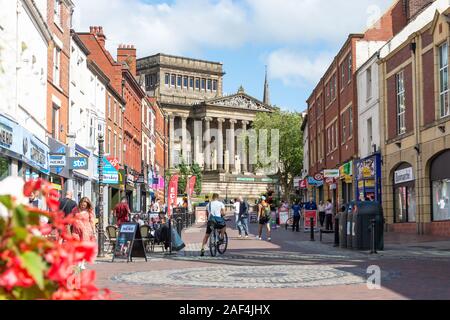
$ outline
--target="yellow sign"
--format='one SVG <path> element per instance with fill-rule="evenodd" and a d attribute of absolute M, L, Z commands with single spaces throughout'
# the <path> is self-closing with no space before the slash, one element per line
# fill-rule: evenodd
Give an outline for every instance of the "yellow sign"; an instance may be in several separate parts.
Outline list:
<path fill-rule="evenodd" d="M 364 181 L 359 181 L 358 186 L 359 188 L 363 188 L 365 184 L 366 189 L 367 188 L 371 188 L 375 187 L 375 180 L 366 180 Z"/>
<path fill-rule="evenodd" d="M 365 178 L 369 178 L 373 176 L 372 171 L 370 167 L 364 167 L 362 171 L 363 173 L 363 177 Z"/>
<path fill-rule="evenodd" d="M 58 184 L 52 183 L 53 190 L 54 189 L 58 191 L 61 191 L 62 190 L 62 186 Z"/>

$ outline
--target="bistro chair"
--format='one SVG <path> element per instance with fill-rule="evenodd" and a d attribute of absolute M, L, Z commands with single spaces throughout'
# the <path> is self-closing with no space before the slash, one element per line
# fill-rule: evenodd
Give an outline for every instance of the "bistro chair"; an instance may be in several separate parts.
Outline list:
<path fill-rule="evenodd" d="M 151 234 L 150 232 L 151 230 L 149 225 L 144 225 L 140 226 L 140 231 L 143 244 L 146 252 L 148 252 L 148 246 L 151 242 L 151 237 L 150 239 Z"/>
<path fill-rule="evenodd" d="M 113 250 L 110 252 L 113 252 L 115 245 L 117 241 L 117 237 L 118 229 L 116 226 L 111 226 L 111 225 L 106 227 L 106 231 L 108 243 L 108 251 L 107 249 L 108 253 L 111 248 Z"/>

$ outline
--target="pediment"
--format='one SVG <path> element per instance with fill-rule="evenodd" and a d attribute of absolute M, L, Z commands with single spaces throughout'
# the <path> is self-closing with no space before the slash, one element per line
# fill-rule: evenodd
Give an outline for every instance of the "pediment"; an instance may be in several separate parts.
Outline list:
<path fill-rule="evenodd" d="M 266 105 L 260 101 L 244 93 L 239 93 L 229 96 L 227 96 L 205 101 L 205 104 L 209 105 L 225 107 L 257 111 L 268 112 L 273 111 L 271 107 Z"/>

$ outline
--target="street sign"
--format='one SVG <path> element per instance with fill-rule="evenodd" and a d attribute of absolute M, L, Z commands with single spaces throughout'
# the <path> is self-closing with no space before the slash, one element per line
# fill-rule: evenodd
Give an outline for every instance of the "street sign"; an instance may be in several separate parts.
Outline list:
<path fill-rule="evenodd" d="M 50 155 L 49 158 L 49 166 L 52 167 L 62 167 L 66 166 L 66 156 L 62 155 Z"/>
<path fill-rule="evenodd" d="M 112 262 L 116 259 L 125 259 L 132 262 L 132 257 L 143 257 L 147 262 L 146 254 L 140 231 L 139 224 L 135 223 L 125 223 L 120 226 L 119 234 L 113 255 Z"/>
<path fill-rule="evenodd" d="M 103 183 L 106 184 L 119 184 L 119 173 L 117 167 L 116 168 L 117 162 L 116 164 L 117 159 L 116 158 L 104 157 L 103 160 Z"/>

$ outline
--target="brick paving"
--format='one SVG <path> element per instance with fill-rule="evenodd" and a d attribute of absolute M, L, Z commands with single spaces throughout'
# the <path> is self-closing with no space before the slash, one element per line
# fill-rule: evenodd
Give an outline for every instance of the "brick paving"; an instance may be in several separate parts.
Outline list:
<path fill-rule="evenodd" d="M 148 262 L 136 257 L 132 263 L 120 262 L 111 263 L 110 258 L 99 260 L 89 268 L 97 270 L 97 286 L 109 288 L 123 299 L 152 300 L 247 300 L 270 299 L 290 300 L 294 299 L 331 300 L 338 299 L 371 300 L 386 299 L 390 300 L 407 299 L 450 299 L 450 239 L 423 237 L 387 233 L 385 237 L 385 250 L 376 255 L 346 249 L 334 248 L 332 244 L 334 235 L 325 233 L 322 243 L 318 241 L 310 242 L 308 233 L 287 231 L 283 227 L 272 231 L 272 242 L 255 240 L 257 224 L 251 224 L 251 235 L 249 239 L 240 239 L 231 222 L 227 230 L 230 240 L 228 249 L 225 255 L 216 257 L 199 257 L 199 250 L 205 229 L 200 225 L 183 231 L 183 238 L 187 248 L 171 256 L 160 251 L 149 254 Z M 367 286 L 367 268 L 373 265 L 379 266 L 381 271 L 381 290 L 370 290 Z"/>

